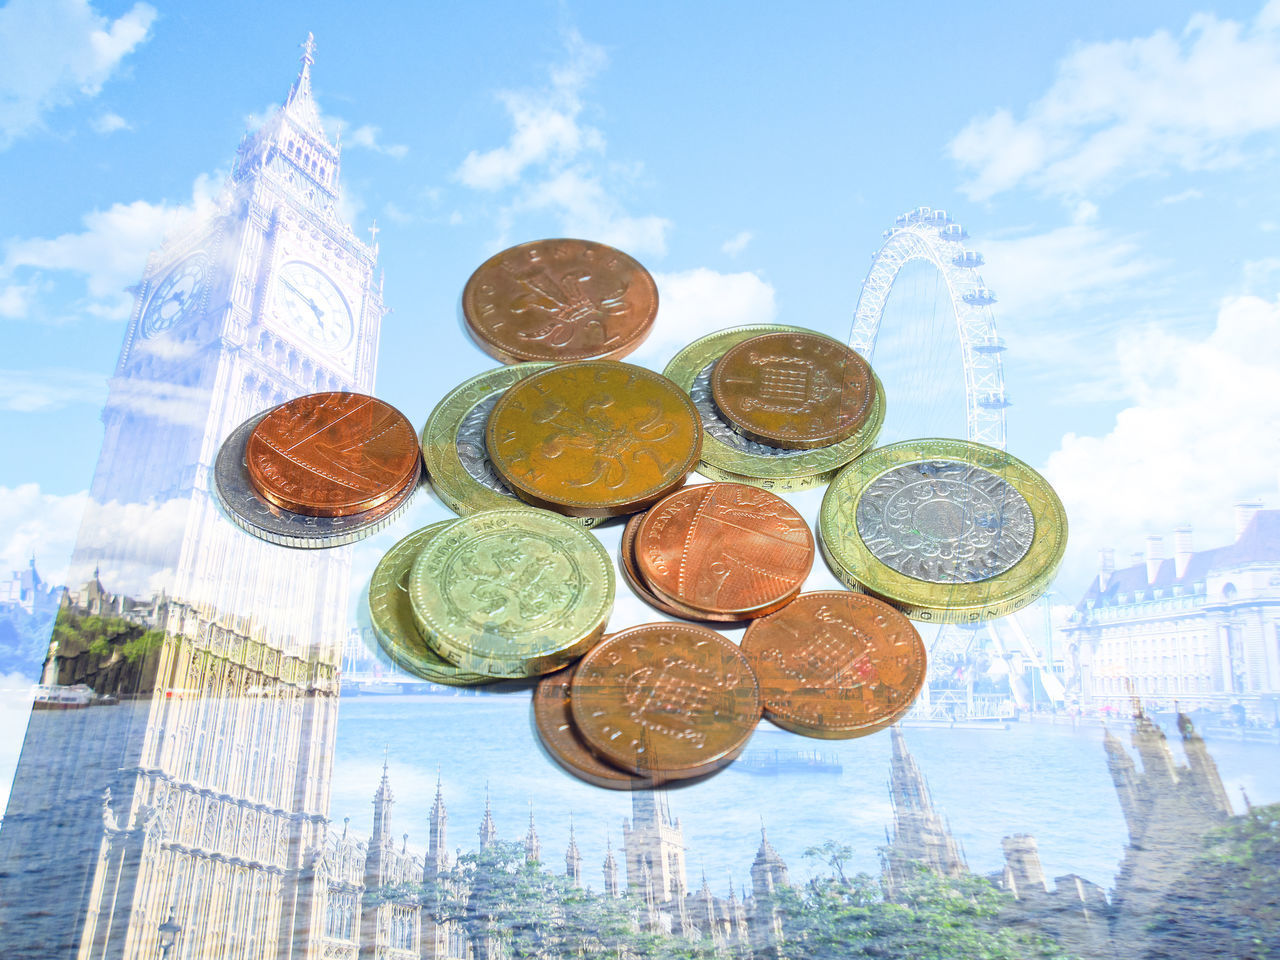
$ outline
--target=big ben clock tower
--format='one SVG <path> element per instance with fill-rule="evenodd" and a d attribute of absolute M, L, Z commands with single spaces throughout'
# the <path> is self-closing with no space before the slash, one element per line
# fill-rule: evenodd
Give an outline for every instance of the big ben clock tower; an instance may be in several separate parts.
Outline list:
<path fill-rule="evenodd" d="M 7 957 L 150 958 L 179 930 L 172 956 L 319 957 L 323 907 L 309 874 L 325 843 L 341 649 L 347 632 L 350 549 L 293 550 L 256 540 L 221 516 L 211 489 L 213 463 L 222 440 L 246 417 L 292 397 L 320 390 L 373 391 L 383 302 L 375 275 L 377 248 L 359 240 L 337 212 L 341 145 L 327 138 L 311 91 L 314 42 L 307 37 L 299 74 L 281 108 L 242 141 L 214 216 L 167 241 L 149 258 L 103 412 L 105 438 L 73 559 L 71 584 L 89 581 L 95 596 L 117 597 L 113 610 L 152 629 L 159 646 L 134 659 L 93 651 L 63 630 L 56 633 L 44 674 L 50 684 L 82 683 L 119 702 L 78 712 L 34 710 L 0 837 L 0 953 Z"/>

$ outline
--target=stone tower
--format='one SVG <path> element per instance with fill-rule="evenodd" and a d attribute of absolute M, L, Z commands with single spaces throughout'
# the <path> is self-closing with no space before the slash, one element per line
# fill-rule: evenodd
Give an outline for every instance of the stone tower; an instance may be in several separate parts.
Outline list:
<path fill-rule="evenodd" d="M 942 876 L 958 877 L 968 872 L 962 852 L 947 826 L 934 809 L 927 782 L 909 751 L 899 727 L 895 725 L 891 728 L 892 744 L 891 774 L 889 786 L 894 818 L 894 832 L 883 855 L 883 875 L 890 898 L 922 866 Z"/>
<path fill-rule="evenodd" d="M 654 902 L 661 903 L 683 899 L 687 891 L 683 831 L 679 819 L 672 820 L 665 794 L 647 790 L 634 790 L 632 794 L 632 819 L 623 823 L 624 848 L 628 886 L 634 892 L 644 896 L 646 887 L 651 885 Z"/>
<path fill-rule="evenodd" d="M 146 624 L 161 641 L 131 661 L 68 638 L 51 646 L 44 676 L 53 684 L 83 683 L 120 701 L 86 711 L 33 711 L 0 839 L 0 954 L 17 958 L 156 956 L 159 925 L 171 919 L 180 929 L 172 960 L 205 950 L 279 957 L 306 955 L 316 922 L 307 877 L 324 839 L 337 708 L 337 671 L 347 627 L 350 551 L 291 551 L 250 538 L 219 514 L 210 486 L 212 465 L 222 440 L 246 417 L 290 397 L 322 389 L 373 390 L 383 306 L 374 249 L 359 240 L 337 212 L 340 152 L 323 131 L 310 83 L 315 44 L 307 38 L 298 75 L 282 107 L 241 143 L 230 175 L 211 215 L 173 234 L 148 259 L 103 412 L 104 440 L 73 557 L 73 584 L 98 568 L 104 588 L 123 597 L 164 597 Z"/>

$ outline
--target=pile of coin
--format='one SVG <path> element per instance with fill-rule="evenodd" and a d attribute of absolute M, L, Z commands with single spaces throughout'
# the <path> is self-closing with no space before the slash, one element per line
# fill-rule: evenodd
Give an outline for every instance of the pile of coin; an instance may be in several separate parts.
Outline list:
<path fill-rule="evenodd" d="M 402 412 L 374 397 L 350 392 L 323 392 L 296 398 L 246 420 L 235 429 L 220 448 L 214 471 L 214 490 L 226 514 L 247 532 L 274 544 L 305 548 L 337 546 L 360 539 L 391 523 L 405 507 L 421 479 L 422 460 L 413 427 Z"/>

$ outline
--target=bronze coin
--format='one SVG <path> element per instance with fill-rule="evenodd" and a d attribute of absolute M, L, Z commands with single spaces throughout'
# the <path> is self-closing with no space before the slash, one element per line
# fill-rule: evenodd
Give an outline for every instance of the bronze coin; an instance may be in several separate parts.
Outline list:
<path fill-rule="evenodd" d="M 658 311 L 658 292 L 652 277 L 643 266 L 627 254 L 601 243 L 574 239 L 549 239 L 512 246 L 490 258 L 473 273 L 463 290 L 462 305 L 468 328 L 482 349 L 506 363 L 525 361 L 566 361 L 599 358 L 619 358 L 634 350 L 648 336 Z"/>
<path fill-rule="evenodd" d="M 902 612 L 873 597 L 845 591 L 823 591 L 801 594 L 783 609 L 750 625 L 740 645 L 755 669 L 761 686 L 766 716 L 777 725 L 793 732 L 826 739 L 852 738 L 874 732 L 897 721 L 907 712 L 922 688 L 926 674 L 926 650 L 918 631 Z"/>
<path fill-rule="evenodd" d="M 570 704 L 574 725 L 590 748 L 610 764 L 647 776 L 682 780 L 707 773 L 732 761 L 745 746 L 762 712 L 759 688 L 751 666 L 737 646 L 710 629 L 691 624 L 666 622 L 638 625 L 615 633 L 592 649 L 577 665 L 571 683 Z"/>
<path fill-rule="evenodd" d="M 362 513 L 389 501 L 419 475 L 421 458 L 415 431 L 403 413 L 374 397 L 350 392 L 326 392 L 302 396 L 274 408 L 253 430 L 246 445 L 245 462 L 252 484 L 263 498 L 285 510 L 310 516 L 339 517 Z"/>
<path fill-rule="evenodd" d="M 621 537 L 620 552 L 620 565 L 625 579 L 634 592 L 646 603 L 663 613 L 684 619 L 701 620 L 714 619 L 702 615 L 699 611 L 678 606 L 657 595 L 646 583 L 636 567 L 634 549 L 636 536 L 644 514 L 635 514 L 627 520 Z"/>
<path fill-rule="evenodd" d="M 781 607 L 797 594 L 812 567 L 815 551 L 814 539 L 803 517 L 787 502 L 769 491 L 743 484 L 722 482 L 685 487 L 666 497 L 647 512 L 639 526 L 635 544 L 635 559 L 640 574 L 654 593 L 675 604 L 703 612 L 705 619 L 741 619 L 763 616 Z"/>
<path fill-rule="evenodd" d="M 514 384 L 497 402 L 487 422 L 486 441 L 493 468 L 519 497 L 529 503 L 573 516 L 598 517 L 622 515 L 642 509 L 681 485 L 698 460 L 702 441 L 701 419 L 688 396 L 664 376 L 640 367 L 612 361 L 592 361 L 554 366 Z"/>
<path fill-rule="evenodd" d="M 533 694 L 534 726 L 543 745 L 551 756 L 573 775 L 594 785 L 610 789 L 644 789 L 651 788 L 661 782 L 651 777 L 641 777 L 607 764 L 593 753 L 582 740 L 573 722 L 570 706 L 570 684 L 574 668 L 569 667 L 540 678 Z"/>
<path fill-rule="evenodd" d="M 711 376 L 712 399 L 734 429 L 752 440 L 787 449 L 812 449 L 835 444 L 853 435 L 871 413 L 876 387 L 869 364 L 851 348 L 831 338 L 811 333 L 774 333 L 751 338 L 731 347 L 716 363 Z"/>

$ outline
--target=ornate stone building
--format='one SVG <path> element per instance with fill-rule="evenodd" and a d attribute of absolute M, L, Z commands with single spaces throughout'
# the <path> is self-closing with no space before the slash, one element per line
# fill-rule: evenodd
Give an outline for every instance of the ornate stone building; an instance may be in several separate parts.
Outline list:
<path fill-rule="evenodd" d="M 0 837 L 0 938 L 5 958 L 154 958 L 169 934 L 168 957 L 322 957 L 313 893 L 314 861 L 324 861 L 340 656 L 347 633 L 350 551 L 293 551 L 250 538 L 219 514 L 210 486 L 213 460 L 223 439 L 249 415 L 293 396 L 324 389 L 372 391 L 383 307 L 374 248 L 357 239 L 337 211 L 340 148 L 323 130 L 310 85 L 314 46 L 308 37 L 299 73 L 282 107 L 242 142 L 213 216 L 167 239 L 145 266 L 103 415 L 105 437 L 73 558 L 72 584 L 92 577 L 84 606 L 120 607 L 120 597 L 164 597 L 163 643 L 122 670 L 86 662 L 86 650 L 50 648 L 44 675 L 51 684 L 69 684 L 72 660 L 79 680 L 119 701 L 78 711 L 33 711 Z"/>
<path fill-rule="evenodd" d="M 1066 629 L 1078 700 L 1085 709 L 1124 711 L 1134 695 L 1156 710 L 1209 708 L 1220 711 L 1239 705 L 1251 715 L 1271 722 L 1280 716 L 1280 510 L 1263 510 L 1256 501 L 1236 505 L 1236 540 L 1228 546 L 1194 551 L 1190 527 L 1181 527 L 1173 533 L 1173 556 L 1165 556 L 1161 536 L 1148 537 L 1145 554 L 1134 555 L 1131 564 L 1117 568 L 1113 549 L 1101 550 L 1099 571 L 1079 603 Z"/>

